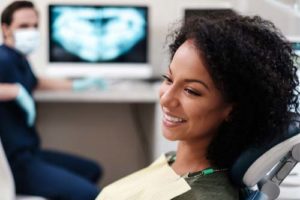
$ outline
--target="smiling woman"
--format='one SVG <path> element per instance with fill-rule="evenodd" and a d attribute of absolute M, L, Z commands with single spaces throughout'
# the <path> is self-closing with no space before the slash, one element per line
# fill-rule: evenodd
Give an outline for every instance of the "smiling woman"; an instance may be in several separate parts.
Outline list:
<path fill-rule="evenodd" d="M 165 80 L 161 86 L 160 95 L 160 102 L 164 114 L 163 127 L 163 132 L 165 137 L 170 140 L 182 140 L 194 143 L 199 140 L 203 145 L 207 146 L 210 142 L 222 122 L 227 118 L 232 109 L 232 105 L 224 101 L 220 92 L 216 87 L 209 73 L 205 67 L 202 60 L 198 55 L 198 51 L 194 45 L 192 40 L 187 40 L 177 50 L 171 62 L 168 74 L 164 76 Z M 204 145 L 204 140 L 208 144 Z M 205 167 L 209 167 L 208 163 Z"/>
<path fill-rule="evenodd" d="M 293 63 L 294 54 L 288 43 L 271 22 L 263 20 L 259 17 L 248 17 L 236 15 L 232 15 L 228 17 L 197 18 L 188 20 L 181 28 L 173 33 L 170 48 L 171 62 L 160 89 L 160 102 L 163 113 L 162 126 L 163 133 L 166 138 L 173 141 L 178 141 L 178 147 L 176 153 L 169 153 L 161 156 L 158 160 L 148 167 L 104 188 L 96 200 L 109 199 L 154 199 L 163 200 L 167 199 L 180 200 L 232 200 L 239 199 L 239 189 L 231 183 L 227 171 L 243 150 L 250 146 L 259 146 L 261 142 L 280 134 L 291 118 L 290 109 L 298 110 L 298 92 L 295 87 L 299 84 L 296 74 L 296 68 Z"/>

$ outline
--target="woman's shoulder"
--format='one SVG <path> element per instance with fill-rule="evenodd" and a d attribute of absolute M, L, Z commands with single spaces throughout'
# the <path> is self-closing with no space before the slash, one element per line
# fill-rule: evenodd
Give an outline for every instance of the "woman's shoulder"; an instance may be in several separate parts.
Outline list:
<path fill-rule="evenodd" d="M 239 189 L 237 188 L 232 185 L 226 172 L 219 172 L 204 176 L 197 176 L 187 177 L 186 180 L 190 186 L 191 190 L 173 199 L 176 200 L 213 200 L 238 200 L 239 198 Z"/>

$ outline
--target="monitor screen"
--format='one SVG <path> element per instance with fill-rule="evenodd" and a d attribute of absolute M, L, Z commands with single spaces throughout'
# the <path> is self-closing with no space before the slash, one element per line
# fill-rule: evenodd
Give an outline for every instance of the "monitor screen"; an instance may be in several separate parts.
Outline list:
<path fill-rule="evenodd" d="M 287 37 L 287 38 L 291 45 L 291 47 L 293 51 L 298 57 L 299 58 L 295 58 L 294 62 L 298 68 L 299 66 L 300 68 L 300 37 L 290 36 Z"/>
<path fill-rule="evenodd" d="M 292 47 L 292 48 L 296 55 L 297 54 L 299 57 L 300 55 L 300 41 L 295 42 L 297 41 L 295 41 L 291 43 Z"/>
<path fill-rule="evenodd" d="M 49 63 L 114 63 L 112 64 L 145 63 L 149 62 L 147 56 L 148 45 L 148 9 L 144 6 L 89 5 L 69 5 L 58 4 L 54 5 L 49 5 Z"/>

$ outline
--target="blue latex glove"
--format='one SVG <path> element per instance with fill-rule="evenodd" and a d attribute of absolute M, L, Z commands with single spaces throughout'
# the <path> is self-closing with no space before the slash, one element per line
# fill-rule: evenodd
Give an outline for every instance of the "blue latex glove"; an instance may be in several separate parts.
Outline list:
<path fill-rule="evenodd" d="M 19 87 L 19 91 L 17 96 L 16 99 L 17 104 L 23 109 L 27 116 L 27 122 L 28 126 L 33 126 L 35 121 L 36 115 L 36 111 L 34 101 L 30 94 L 27 91 L 21 84 L 17 83 L 17 84 Z"/>
<path fill-rule="evenodd" d="M 72 86 L 73 91 L 82 91 L 90 89 L 94 89 L 94 88 L 102 90 L 106 90 L 107 88 L 107 83 L 104 79 L 96 77 L 92 77 L 88 78 L 75 80 L 73 81 Z"/>

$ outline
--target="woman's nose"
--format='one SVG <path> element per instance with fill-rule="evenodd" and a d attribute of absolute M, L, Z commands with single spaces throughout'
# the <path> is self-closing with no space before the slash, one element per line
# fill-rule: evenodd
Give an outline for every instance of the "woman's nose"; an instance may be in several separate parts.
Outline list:
<path fill-rule="evenodd" d="M 175 90 L 177 89 L 171 86 L 162 86 L 160 90 L 160 102 L 161 106 L 165 107 L 169 107 L 169 108 L 173 107 L 177 107 L 179 104 L 178 92 Z"/>

